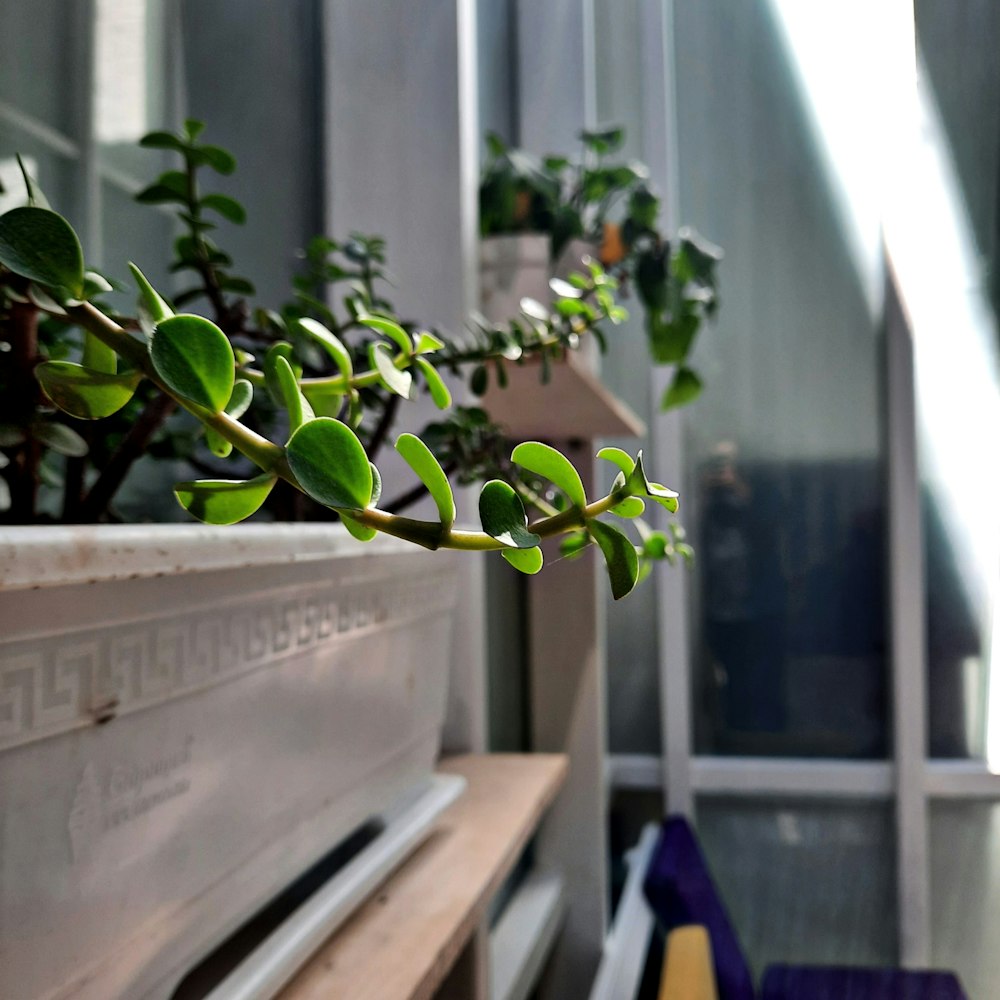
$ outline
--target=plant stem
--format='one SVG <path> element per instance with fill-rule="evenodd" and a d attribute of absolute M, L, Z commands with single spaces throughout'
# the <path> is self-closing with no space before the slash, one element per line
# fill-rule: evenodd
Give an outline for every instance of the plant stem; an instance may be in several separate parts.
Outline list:
<path fill-rule="evenodd" d="M 97 521 L 101 518 L 135 461 L 142 456 L 149 441 L 166 419 L 176 408 L 176 400 L 164 393 L 157 393 L 149 402 L 119 446 L 111 456 L 108 463 L 101 471 L 97 479 L 79 506 L 79 519 L 83 522 Z"/>
<path fill-rule="evenodd" d="M 14 302 L 10 306 L 10 362 L 14 377 L 9 389 L 10 397 L 7 401 L 10 410 L 25 427 L 26 438 L 13 461 L 8 481 L 10 492 L 9 516 L 15 522 L 27 523 L 34 520 L 38 489 L 38 469 L 41 457 L 41 448 L 32 433 L 29 424 L 37 406 L 39 390 L 33 371 L 38 361 L 38 330 L 39 312 L 33 305 Z"/>

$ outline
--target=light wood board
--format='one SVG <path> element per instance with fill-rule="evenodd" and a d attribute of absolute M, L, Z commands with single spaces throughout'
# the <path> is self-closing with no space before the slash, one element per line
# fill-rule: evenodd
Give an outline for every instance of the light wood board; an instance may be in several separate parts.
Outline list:
<path fill-rule="evenodd" d="M 440 771 L 465 776 L 469 786 L 461 798 L 445 812 L 429 839 L 316 954 L 279 996 L 285 1000 L 428 1000 L 442 983 L 485 916 L 488 903 L 510 871 L 566 777 L 568 763 L 562 754 L 514 755 L 466 755 L 442 761 Z"/>

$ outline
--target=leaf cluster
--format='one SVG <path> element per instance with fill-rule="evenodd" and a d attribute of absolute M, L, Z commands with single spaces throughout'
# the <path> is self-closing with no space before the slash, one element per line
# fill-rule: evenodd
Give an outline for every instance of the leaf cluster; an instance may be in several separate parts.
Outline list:
<path fill-rule="evenodd" d="M 660 231 L 661 200 L 650 183 L 648 168 L 642 162 L 612 159 L 624 146 L 625 130 L 618 125 L 579 132 L 580 154 L 574 161 L 564 156 L 537 157 L 523 150 L 508 148 L 496 134 L 487 136 L 488 155 L 480 183 L 480 217 L 483 236 L 522 232 L 539 232 L 549 235 L 552 260 L 559 260 L 571 240 L 582 239 L 595 244 L 601 264 L 617 279 L 625 291 L 634 286 L 644 310 L 650 353 L 655 363 L 674 366 L 673 377 L 660 403 L 664 410 L 691 403 L 701 392 L 702 382 L 689 360 L 699 330 L 718 307 L 717 265 L 722 252 L 689 229 L 682 229 L 673 241 Z"/>
<path fill-rule="evenodd" d="M 451 412 L 424 435 L 401 434 L 394 446 L 438 510 L 435 520 L 414 520 L 381 505 L 383 480 L 374 460 L 394 402 L 411 398 L 420 381 L 442 411 L 450 411 L 451 393 L 442 372 L 466 373 L 480 392 L 492 376 L 502 383 L 506 366 L 538 355 L 544 364 L 604 321 L 624 318 L 612 295 L 616 282 L 595 262 L 555 287 L 552 309 L 526 299 L 520 317 L 503 327 L 476 320 L 460 342 L 397 320 L 375 284 L 386 280 L 384 244 L 378 238 L 353 235 L 345 244 L 316 240 L 306 251 L 307 267 L 291 304 L 261 316 L 271 333 L 254 332 L 264 349 L 259 360 L 237 342 L 248 330 L 227 331 L 219 321 L 180 311 L 131 264 L 141 320 L 121 322 L 99 303 L 110 283 L 86 268 L 78 239 L 67 221 L 47 207 L 33 182 L 26 177 L 29 204 L 0 217 L 0 313 L 12 347 L 23 353 L 21 320 L 83 330 L 80 355 L 41 356 L 32 348 L 6 382 L 12 396 L 22 391 L 32 434 L 0 438 L 5 465 L 23 461 L 40 445 L 79 458 L 88 450 L 86 436 L 54 418 L 57 411 L 82 427 L 128 412 L 130 407 L 170 404 L 200 424 L 212 452 L 221 459 L 237 452 L 253 473 L 185 481 L 174 488 L 177 500 L 192 516 L 212 524 L 231 524 L 258 512 L 281 480 L 333 513 L 362 541 L 384 532 L 428 548 L 496 551 L 520 572 L 536 573 L 543 565 L 542 542 L 562 535 L 575 540 L 570 549 L 594 543 L 604 556 L 616 599 L 633 589 L 648 558 L 670 558 L 680 552 L 679 542 L 636 521 L 638 540 L 633 542 L 611 519 L 636 520 L 649 500 L 676 511 L 676 493 L 646 478 L 641 457 L 608 448 L 599 454 L 619 468 L 606 496 L 589 499 L 576 470 L 564 455 L 543 442 L 525 442 L 508 453 L 498 429 L 475 407 Z M 176 150 L 185 160 L 188 180 L 201 166 L 223 171 L 232 163 L 211 146 L 200 145 L 195 122 L 182 135 L 155 132 L 144 144 Z M 480 529 L 457 528 L 450 473 L 462 481 L 491 475 L 480 492 Z M 194 241 L 203 240 L 202 214 L 213 203 L 196 191 L 180 204 Z M 249 421 L 260 398 L 280 417 L 270 435 L 255 430 Z M 345 281 L 345 318 L 341 319 L 316 291 Z M 373 397 L 382 401 L 380 427 L 367 436 L 362 430 Z M 173 182 L 160 177 L 143 199 L 165 198 Z M 214 266 L 198 273 L 208 282 L 219 275 Z M 529 508 L 542 515 L 528 523 Z"/>

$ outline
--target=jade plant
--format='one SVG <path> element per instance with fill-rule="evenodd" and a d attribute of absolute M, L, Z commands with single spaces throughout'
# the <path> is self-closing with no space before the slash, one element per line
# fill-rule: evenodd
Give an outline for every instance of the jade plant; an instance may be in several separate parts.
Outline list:
<path fill-rule="evenodd" d="M 466 373 L 475 386 L 489 365 L 501 381 L 505 365 L 570 349 L 602 321 L 620 322 L 625 315 L 612 296 L 617 281 L 591 260 L 564 286 L 551 310 L 526 301 L 524 314 L 503 328 L 480 324 L 461 341 L 400 321 L 377 289 L 385 260 L 380 240 L 356 236 L 343 244 L 322 238 L 312 243 L 292 301 L 276 310 L 250 310 L 240 296 L 253 291 L 248 280 L 233 275 L 231 260 L 211 240 L 209 211 L 241 223 L 245 210 L 227 195 L 201 192 L 199 170 L 229 173 L 236 165 L 227 151 L 200 143 L 201 125 L 189 121 L 182 133 L 153 132 L 142 144 L 176 151 L 184 169 L 166 173 L 140 195 L 140 201 L 175 204 L 187 232 L 176 242 L 173 271 L 193 274 L 194 282 L 170 302 L 130 263 L 138 304 L 137 317 L 123 317 L 104 303 L 112 284 L 86 265 L 80 242 L 68 221 L 51 209 L 34 180 L 25 172 L 26 204 L 0 216 L 0 385 L 0 468 L 14 520 L 29 518 L 51 454 L 67 455 L 67 465 L 84 460 L 101 436 L 76 430 L 131 415 L 104 465 L 79 478 L 83 503 L 112 468 L 149 443 L 151 431 L 174 408 L 193 418 L 213 459 L 235 462 L 236 476 L 214 475 L 177 484 L 173 494 L 190 515 L 210 524 L 232 524 L 254 515 L 282 482 L 338 518 L 357 539 L 368 540 L 383 532 L 430 549 L 495 550 L 520 572 L 535 573 L 542 567 L 541 542 L 560 535 L 566 557 L 596 543 L 605 558 L 615 598 L 627 595 L 654 559 L 690 555 L 680 530 L 654 532 L 640 517 L 648 500 L 676 512 L 677 494 L 647 477 L 641 458 L 611 447 L 598 452 L 614 472 L 606 495 L 587 498 L 579 474 L 563 454 L 543 442 L 525 442 L 503 455 L 498 432 L 480 410 L 451 408 L 451 393 L 442 372 Z M 394 446 L 416 476 L 402 497 L 430 494 L 438 515 L 426 521 L 399 514 L 402 503 L 381 503 L 383 484 L 375 460 L 392 426 L 399 401 L 412 398 L 419 383 L 446 415 L 420 435 L 400 434 Z M 480 528 L 459 528 L 449 474 L 463 481 L 487 476 L 479 497 Z M 323 287 L 345 281 L 344 318 L 329 306 Z M 179 311 L 184 303 L 204 299 L 213 317 Z M 639 539 L 631 541 L 614 520 L 632 520 Z"/>
<path fill-rule="evenodd" d="M 482 236 L 516 233 L 542 233 L 549 237 L 551 259 L 558 262 L 574 238 L 592 243 L 603 266 L 626 288 L 634 287 L 644 311 L 650 353 L 655 363 L 673 366 L 673 377 L 660 403 L 665 410 L 692 402 L 702 391 L 702 380 L 689 361 L 698 331 L 718 306 L 716 267 L 722 253 L 691 230 L 683 228 L 672 242 L 657 228 L 662 203 L 650 184 L 648 168 L 642 162 L 613 160 L 625 142 L 625 130 L 619 126 L 580 131 L 581 153 L 575 161 L 563 156 L 538 157 L 524 150 L 509 148 L 495 133 L 486 136 L 488 154 L 480 183 L 480 218 Z"/>

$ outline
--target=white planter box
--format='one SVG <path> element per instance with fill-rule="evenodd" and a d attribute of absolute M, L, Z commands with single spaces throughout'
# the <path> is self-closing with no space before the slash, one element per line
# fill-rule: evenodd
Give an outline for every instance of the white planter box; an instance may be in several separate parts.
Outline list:
<path fill-rule="evenodd" d="M 213 529 L 201 525 L 3 529 L 0 538 L 0 998 L 166 998 L 192 964 L 358 825 L 431 773 L 445 710 L 454 593 L 452 557 L 381 538 L 364 546 L 330 526 L 259 526 Z"/>

